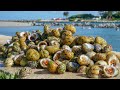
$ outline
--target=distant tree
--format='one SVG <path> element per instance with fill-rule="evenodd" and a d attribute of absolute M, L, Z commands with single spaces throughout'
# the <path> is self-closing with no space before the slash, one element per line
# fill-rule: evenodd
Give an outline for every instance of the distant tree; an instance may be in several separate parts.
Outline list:
<path fill-rule="evenodd" d="M 67 11 L 65 12 L 63 12 L 63 16 L 65 16 L 67 18 L 69 16 L 69 12 Z"/>
<path fill-rule="evenodd" d="M 79 15 L 74 15 L 68 18 L 71 19 L 75 18 L 82 19 L 91 19 L 95 17 L 94 15 L 90 14 L 77 14 Z"/>
<path fill-rule="evenodd" d="M 120 19 L 120 11 L 116 11 L 113 15 L 114 18 L 116 19 Z"/>
<path fill-rule="evenodd" d="M 115 11 L 98 11 L 99 15 L 103 17 L 101 18 L 107 18 L 105 19 L 111 20 L 113 17 L 113 13 L 114 15 Z"/>

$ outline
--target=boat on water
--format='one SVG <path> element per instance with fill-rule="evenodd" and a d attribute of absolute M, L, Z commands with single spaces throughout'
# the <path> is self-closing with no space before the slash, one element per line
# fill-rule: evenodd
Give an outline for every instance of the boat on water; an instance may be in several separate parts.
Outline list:
<path fill-rule="evenodd" d="M 91 29 L 90 25 L 87 29 Z"/>
<path fill-rule="evenodd" d="M 82 29 L 91 29 L 91 26 L 83 26 Z"/>
<path fill-rule="evenodd" d="M 119 31 L 119 27 L 116 27 L 116 31 Z"/>

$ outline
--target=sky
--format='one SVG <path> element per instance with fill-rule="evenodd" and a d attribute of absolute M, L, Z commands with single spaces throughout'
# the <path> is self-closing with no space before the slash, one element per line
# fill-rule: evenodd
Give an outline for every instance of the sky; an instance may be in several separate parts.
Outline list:
<path fill-rule="evenodd" d="M 18 20 L 25 19 L 29 20 L 34 19 L 44 19 L 59 18 L 66 18 L 63 16 L 63 12 L 65 11 L 0 11 L 0 20 Z M 73 15 L 86 13 L 89 14 L 98 15 L 98 11 L 67 11 L 69 12 L 69 16 Z"/>

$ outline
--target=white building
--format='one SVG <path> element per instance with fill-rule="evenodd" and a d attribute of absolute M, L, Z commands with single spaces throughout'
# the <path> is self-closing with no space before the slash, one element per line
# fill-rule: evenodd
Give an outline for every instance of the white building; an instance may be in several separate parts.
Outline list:
<path fill-rule="evenodd" d="M 94 18 L 92 19 L 94 20 L 101 20 L 101 16 L 98 17 Z"/>

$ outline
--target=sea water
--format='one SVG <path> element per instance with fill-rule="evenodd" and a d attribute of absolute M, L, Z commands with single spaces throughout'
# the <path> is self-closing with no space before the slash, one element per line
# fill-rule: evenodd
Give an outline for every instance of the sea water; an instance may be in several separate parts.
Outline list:
<path fill-rule="evenodd" d="M 76 31 L 75 35 L 78 35 L 85 36 L 83 35 L 88 36 L 95 36 L 93 37 L 99 36 L 103 37 L 108 43 L 109 44 L 113 46 L 113 50 L 116 51 L 120 51 L 120 31 L 116 31 L 116 29 L 114 28 L 96 28 L 86 29 L 88 28 L 83 29 L 82 27 L 78 26 L 76 26 Z M 17 32 L 28 31 L 39 30 L 43 31 L 43 26 L 29 26 L 27 27 L 0 27 L 0 35 L 14 36 L 15 35 L 15 31 L 16 32 L 19 31 Z M 53 26 L 50 28 L 56 28 L 60 26 L 58 26 Z"/>

